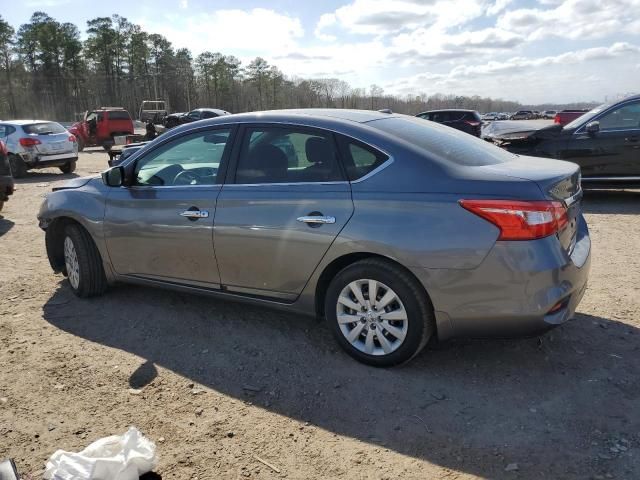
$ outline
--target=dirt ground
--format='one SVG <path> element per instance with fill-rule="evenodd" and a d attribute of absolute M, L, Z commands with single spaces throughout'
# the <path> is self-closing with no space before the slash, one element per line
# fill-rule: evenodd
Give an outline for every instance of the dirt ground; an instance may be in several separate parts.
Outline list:
<path fill-rule="evenodd" d="M 98 438 L 124 431 L 133 424 L 158 444 L 158 474 L 164 479 L 288 478 L 396 479 L 400 478 L 445 479 L 639 479 L 640 470 L 640 192 L 587 193 L 584 204 L 592 234 L 593 258 L 590 284 L 576 319 L 540 338 L 517 340 L 470 340 L 451 342 L 429 348 L 406 367 L 384 370 L 362 366 L 341 352 L 322 323 L 281 313 L 208 298 L 126 285 L 113 288 L 101 299 L 75 299 L 62 276 L 53 274 L 46 258 L 43 233 L 37 228 L 36 215 L 43 195 L 56 182 L 72 177 L 53 170 L 34 172 L 22 179 L 0 218 L 0 457 L 13 457 L 25 478 L 39 478 L 47 458 L 57 449 L 77 451 Z M 105 152 L 82 153 L 76 174 L 94 174 L 107 167 Z"/>

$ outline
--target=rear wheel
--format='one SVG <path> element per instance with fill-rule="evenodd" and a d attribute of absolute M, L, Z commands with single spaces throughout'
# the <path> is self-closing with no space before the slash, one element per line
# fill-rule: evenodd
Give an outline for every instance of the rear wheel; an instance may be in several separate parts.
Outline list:
<path fill-rule="evenodd" d="M 60 169 L 62 173 L 67 174 L 74 172 L 76 168 L 76 162 L 75 160 L 71 160 L 64 165 L 58 168 Z"/>
<path fill-rule="evenodd" d="M 13 177 L 16 178 L 21 178 L 25 176 L 27 171 L 27 166 L 23 160 L 17 155 L 10 155 L 9 158 L 10 165 Z"/>
<path fill-rule="evenodd" d="M 100 295 L 106 290 L 107 284 L 105 275 L 100 255 L 92 239 L 86 230 L 76 225 L 68 225 L 65 229 L 63 241 L 63 249 L 66 275 L 73 292 L 80 297 L 88 297 Z"/>
<path fill-rule="evenodd" d="M 329 286 L 325 300 L 325 315 L 338 342 L 349 355 L 364 363 L 375 366 L 385 367 L 407 362 L 421 351 L 435 331 L 435 323 L 431 304 L 421 285 L 408 273 L 401 268 L 390 262 L 378 259 L 358 261 L 338 273 Z"/>

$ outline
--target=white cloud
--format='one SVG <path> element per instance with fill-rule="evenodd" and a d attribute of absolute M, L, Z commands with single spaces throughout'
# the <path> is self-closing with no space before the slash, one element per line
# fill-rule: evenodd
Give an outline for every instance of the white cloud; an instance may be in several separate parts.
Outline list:
<path fill-rule="evenodd" d="M 180 0 L 179 5 L 181 9 L 187 9 L 188 7 L 188 0 Z"/>
<path fill-rule="evenodd" d="M 628 64 L 640 60 L 640 46 L 624 42 L 618 42 L 608 47 L 597 47 L 566 52 L 558 55 L 531 58 L 523 57 L 513 57 L 503 61 L 492 60 L 481 64 L 460 64 L 444 73 L 426 72 L 402 78 L 384 85 L 386 90 L 398 93 L 434 92 L 439 91 L 472 95 L 476 94 L 507 98 L 514 98 L 535 103 L 552 102 L 566 103 L 575 100 L 596 100 L 619 91 L 628 91 L 634 87 L 634 80 L 624 75 Z M 568 84 L 572 85 L 571 90 L 561 87 Z"/>
<path fill-rule="evenodd" d="M 244 51 L 251 55 L 255 52 L 275 52 L 295 48 L 299 38 L 303 37 L 304 31 L 299 19 L 267 9 L 256 8 L 251 10 L 230 9 L 226 10 L 218 10 L 212 13 L 202 13 L 191 15 L 181 14 L 167 14 L 150 20 L 144 19 L 138 21 L 144 29 L 165 35 L 175 46 L 189 48 L 196 54 L 206 50 L 221 51 L 225 53 L 232 51 Z"/>
<path fill-rule="evenodd" d="M 629 27 L 632 22 L 637 20 L 637 13 L 640 8 L 640 0 L 567 0 L 554 5 L 555 2 L 544 2 L 551 5 L 555 8 L 529 8 L 517 9 L 506 12 L 498 19 L 497 26 L 507 30 L 517 31 L 527 34 L 530 40 L 540 40 L 553 36 L 573 39 L 600 38 L 617 33 Z"/>

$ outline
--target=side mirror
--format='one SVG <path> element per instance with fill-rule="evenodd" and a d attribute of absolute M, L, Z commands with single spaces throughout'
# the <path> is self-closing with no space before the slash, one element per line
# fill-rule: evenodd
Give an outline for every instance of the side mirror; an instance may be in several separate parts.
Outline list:
<path fill-rule="evenodd" d="M 106 186 L 113 187 L 119 187 L 123 185 L 124 173 L 124 168 L 120 166 L 116 166 L 107 170 L 102 173 L 102 178 L 103 182 Z"/>
<path fill-rule="evenodd" d="M 591 135 L 593 135 L 597 134 L 600 130 L 600 125 L 598 121 L 592 121 L 586 125 L 586 132 Z"/>

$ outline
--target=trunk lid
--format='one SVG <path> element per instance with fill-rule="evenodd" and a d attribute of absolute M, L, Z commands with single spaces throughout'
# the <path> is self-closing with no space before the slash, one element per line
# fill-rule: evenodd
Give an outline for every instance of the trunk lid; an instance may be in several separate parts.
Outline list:
<path fill-rule="evenodd" d="M 42 154 L 49 155 L 69 153 L 73 152 L 74 148 L 74 143 L 69 140 L 69 133 L 54 134 L 42 134 L 35 136 L 41 143 L 36 146 L 37 151 Z"/>
<path fill-rule="evenodd" d="M 582 194 L 580 169 L 578 165 L 570 162 L 534 157 L 521 156 L 516 160 L 509 162 L 484 166 L 478 168 L 497 175 L 529 180 L 534 182 L 539 186 L 546 200 L 554 200 L 562 202 L 567 208 L 568 225 L 557 234 L 560 241 L 567 252 L 571 255 L 575 242 L 579 216 L 582 212 Z M 521 200 L 535 200 L 537 199 L 524 198 Z"/>

